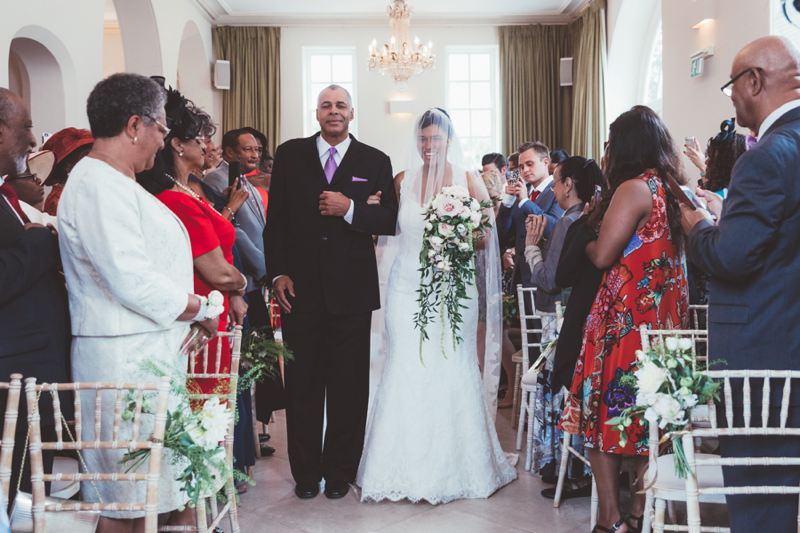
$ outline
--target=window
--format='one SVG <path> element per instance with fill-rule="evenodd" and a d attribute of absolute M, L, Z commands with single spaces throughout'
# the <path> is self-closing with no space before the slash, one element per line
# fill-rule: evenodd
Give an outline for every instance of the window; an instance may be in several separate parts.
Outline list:
<path fill-rule="evenodd" d="M 662 112 L 663 102 L 662 47 L 662 29 L 660 21 L 654 36 L 652 45 L 647 63 L 647 68 L 644 89 L 644 104 L 660 114 Z"/>
<path fill-rule="evenodd" d="M 356 98 L 355 89 L 355 47 L 303 47 L 303 56 L 304 118 L 304 135 L 309 136 L 319 130 L 319 125 L 316 119 L 316 109 L 318 95 L 324 88 L 332 84 L 340 85 L 349 91 L 353 99 L 353 106 L 355 107 Z M 357 134 L 357 119 L 350 124 L 350 130 L 353 134 Z"/>
<path fill-rule="evenodd" d="M 465 160 L 472 168 L 480 168 L 480 158 L 486 153 L 499 151 L 499 115 L 496 103 L 498 98 L 498 48 L 494 46 L 482 47 L 448 47 L 446 51 L 447 63 L 446 77 L 447 95 L 447 103 L 446 108 L 453 121 L 456 132 L 460 138 L 464 152 Z"/>
<path fill-rule="evenodd" d="M 776 35 L 783 36 L 796 42 L 800 41 L 800 12 L 794 8 L 792 0 L 770 0 L 771 16 L 771 34 Z"/>

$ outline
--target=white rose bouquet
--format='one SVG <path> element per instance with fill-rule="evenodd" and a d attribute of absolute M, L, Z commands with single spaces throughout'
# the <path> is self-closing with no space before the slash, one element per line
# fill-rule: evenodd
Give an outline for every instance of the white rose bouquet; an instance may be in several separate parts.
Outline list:
<path fill-rule="evenodd" d="M 178 400 L 176 405 L 170 405 L 167 416 L 163 447 L 172 451 L 171 462 L 182 468 L 176 480 L 182 483 L 182 490 L 187 496 L 190 506 L 195 507 L 201 498 L 216 493 L 230 474 L 225 449 L 221 443 L 224 439 L 231 420 L 234 415 L 230 408 L 215 396 L 201 402 L 189 400 L 185 374 L 181 377 L 181 373 L 153 362 L 147 362 L 143 366 L 151 374 L 170 377 L 171 392 Z M 140 449 L 123 455 L 122 463 L 128 463 L 127 472 L 135 470 L 150 457 L 151 449 Z M 129 391 L 124 400 L 123 420 L 134 419 L 135 400 L 134 391 Z M 141 414 L 153 414 L 151 398 L 143 397 Z"/>
<path fill-rule="evenodd" d="M 624 410 L 619 416 L 610 419 L 605 423 L 615 427 L 620 433 L 620 444 L 624 446 L 627 439 L 626 430 L 632 423 L 645 424 L 655 424 L 666 433 L 664 438 L 671 438 L 674 452 L 676 474 L 684 479 L 689 471 L 679 432 L 685 430 L 690 422 L 691 409 L 699 404 L 707 403 L 712 398 L 718 399 L 720 385 L 701 372 L 696 370 L 693 364 L 694 357 L 693 342 L 687 338 L 665 338 L 664 343 L 656 343 L 648 351 L 637 350 L 637 369 L 634 373 L 636 394 L 636 404 Z"/>
<path fill-rule="evenodd" d="M 485 233 L 490 226 L 488 215 L 483 211 L 492 207 L 489 201 L 480 202 L 470 196 L 468 190 L 461 186 L 443 187 L 441 192 L 432 199 L 425 208 L 425 227 L 420 255 L 421 277 L 417 302 L 420 310 L 414 315 L 414 326 L 420 330 L 420 358 L 422 362 L 422 343 L 429 338 L 426 329 L 437 313 L 442 321 L 446 318 L 450 321 L 454 348 L 460 340 L 459 333 L 462 322 L 462 301 L 467 298 L 467 285 L 475 279 L 475 244 Z"/>

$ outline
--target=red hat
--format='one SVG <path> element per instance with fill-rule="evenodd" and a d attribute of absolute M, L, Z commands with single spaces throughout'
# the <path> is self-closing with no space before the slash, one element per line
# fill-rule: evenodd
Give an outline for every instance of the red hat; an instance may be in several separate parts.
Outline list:
<path fill-rule="evenodd" d="M 50 136 L 42 147 L 43 150 L 49 150 L 53 152 L 55 156 L 55 166 L 80 147 L 87 145 L 93 144 L 94 140 L 89 130 L 69 127 L 61 130 Z"/>

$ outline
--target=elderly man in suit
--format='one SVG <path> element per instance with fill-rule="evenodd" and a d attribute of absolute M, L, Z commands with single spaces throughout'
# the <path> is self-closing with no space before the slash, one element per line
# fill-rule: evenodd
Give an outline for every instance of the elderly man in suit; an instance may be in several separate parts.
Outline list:
<path fill-rule="evenodd" d="M 729 191 L 716 226 L 702 215 L 683 206 L 683 226 L 688 235 L 688 251 L 693 261 L 711 275 L 709 302 L 709 344 L 712 358 L 724 359 L 728 369 L 761 369 L 800 370 L 800 334 L 796 331 L 800 320 L 800 50 L 785 38 L 765 37 L 750 43 L 738 53 L 734 60 L 729 81 L 722 89 L 733 100 L 738 124 L 758 132 L 758 143 L 738 160 L 733 170 Z M 732 531 L 787 531 L 796 529 L 798 506 L 797 496 L 728 496 Z M 769 456 L 800 457 L 800 438 L 731 437 L 720 440 L 722 456 Z M 785 485 L 797 487 L 800 482 L 800 467 L 725 467 L 725 485 Z M 800 387 L 794 387 L 790 398 L 789 425 L 800 427 Z M 781 384 L 773 384 L 769 424 L 773 425 L 779 416 Z M 753 425 L 761 425 L 760 387 L 753 388 Z M 734 424 L 741 424 L 740 416 L 735 416 Z"/>
<path fill-rule="evenodd" d="M 14 191 L 5 181 L 5 177 L 18 175 L 25 171 L 27 155 L 36 144 L 29 111 L 18 97 L 5 88 L 0 88 L 0 288 L 0 380 L 7 381 L 12 373 L 19 372 L 25 377 L 36 377 L 39 382 L 68 382 L 69 320 L 64 279 L 59 273 L 60 263 L 57 238 L 51 228 L 31 223 L 25 214 Z M 25 402 L 21 401 L 13 463 L 12 490 L 14 492 L 27 427 Z M 49 434 L 53 427 L 52 410 L 43 411 L 43 430 Z M 23 475 L 23 490 L 30 490 L 30 474 L 26 466 L 27 475 Z M 6 397 L 4 393 L 0 397 L 0 411 L 5 412 Z M 52 457 L 46 454 L 45 470 L 49 471 Z M 69 411 L 71 402 L 62 401 L 62 408 Z"/>

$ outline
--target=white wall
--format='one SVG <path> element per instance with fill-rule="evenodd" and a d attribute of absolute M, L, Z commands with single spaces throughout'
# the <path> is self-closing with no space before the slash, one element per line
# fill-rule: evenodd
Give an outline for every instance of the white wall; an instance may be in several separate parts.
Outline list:
<path fill-rule="evenodd" d="M 388 39 L 388 25 L 350 27 L 344 32 L 341 27 L 309 26 L 286 27 L 281 30 L 281 141 L 303 136 L 302 46 L 356 46 L 356 88 L 357 98 L 355 111 L 358 117 L 359 140 L 382 150 L 391 157 L 394 171 L 399 171 L 405 162 L 407 149 L 411 144 L 414 117 L 430 107 L 446 105 L 445 60 L 445 48 L 449 45 L 498 45 L 497 28 L 489 26 L 414 26 L 412 21 L 412 32 L 418 34 L 423 41 L 433 40 L 438 63 L 434 69 L 410 78 L 407 90 L 400 91 L 391 79 L 382 76 L 376 71 L 368 71 L 368 44 L 374 39 L 381 43 Z M 387 113 L 387 101 L 394 100 L 411 100 L 413 113 L 393 115 Z"/>
<path fill-rule="evenodd" d="M 118 49 L 104 53 L 104 0 L 82 0 L 73 2 L 45 0 L 28 0 L 14 3 L 14 8 L 5 10 L 0 18 L 0 87 L 9 87 L 9 56 L 12 39 L 19 37 L 31 39 L 43 45 L 56 60 L 63 82 L 63 89 L 40 84 L 36 91 L 31 87 L 32 111 L 35 135 L 69 126 L 86 127 L 85 102 L 91 89 L 104 75 L 105 70 L 121 65 Z M 187 96 L 215 116 L 221 118 L 221 95 L 211 87 L 210 74 L 212 56 L 211 22 L 193 0 L 116 0 L 119 5 L 130 6 L 135 3 L 140 10 L 126 18 L 126 8 L 119 12 L 121 35 L 125 48 L 125 65 L 129 71 L 150 75 L 162 74 L 173 87 L 177 83 L 179 57 L 190 58 L 194 69 L 183 76 L 187 81 Z M 26 65 L 32 83 L 37 65 Z M 189 48 L 180 51 L 185 39 Z M 115 36 L 106 35 L 113 44 Z"/>
<path fill-rule="evenodd" d="M 732 61 L 736 53 L 747 43 L 759 37 L 768 35 L 770 30 L 770 12 L 768 0 L 716 0 L 715 19 L 698 30 L 690 28 L 703 16 L 695 0 L 664 0 L 662 8 L 664 48 L 663 62 L 664 68 L 664 118 L 674 138 L 680 142 L 685 136 L 695 136 L 702 141 L 718 133 L 720 121 L 735 115 L 731 101 L 718 90 L 729 78 Z M 704 76 L 693 79 L 689 77 L 691 53 L 708 46 L 714 46 L 715 55 L 706 61 Z"/>

